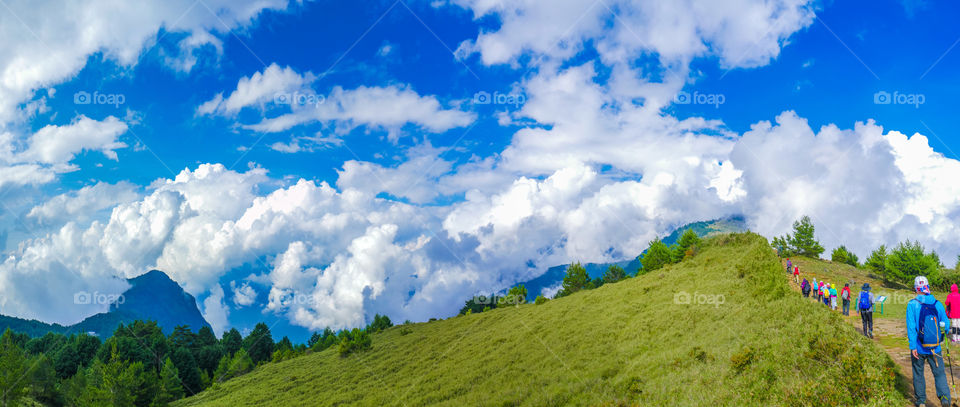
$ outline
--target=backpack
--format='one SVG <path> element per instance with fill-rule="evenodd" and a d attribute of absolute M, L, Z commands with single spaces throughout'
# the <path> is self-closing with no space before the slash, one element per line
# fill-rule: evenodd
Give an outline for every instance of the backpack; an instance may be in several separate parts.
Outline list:
<path fill-rule="evenodd" d="M 871 308 L 872 304 L 869 297 L 869 292 L 865 291 L 860 293 L 860 297 L 858 302 L 858 306 L 861 311 L 867 310 Z"/>
<path fill-rule="evenodd" d="M 932 351 L 939 345 L 943 338 L 940 331 L 939 320 L 939 314 L 936 308 L 937 300 L 933 304 L 921 303 L 918 324 L 918 344 L 925 349 Z"/>
<path fill-rule="evenodd" d="M 842 292 L 842 299 L 844 300 L 848 300 L 849 298 L 849 290 L 845 289 Z"/>

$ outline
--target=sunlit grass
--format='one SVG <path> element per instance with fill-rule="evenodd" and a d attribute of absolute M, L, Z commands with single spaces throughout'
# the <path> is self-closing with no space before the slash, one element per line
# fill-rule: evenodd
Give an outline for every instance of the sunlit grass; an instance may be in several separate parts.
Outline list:
<path fill-rule="evenodd" d="M 787 277 L 764 238 L 749 233 L 711 238 L 697 257 L 665 269 L 539 305 L 525 305 L 427 323 L 398 326 L 373 336 L 372 350 L 344 358 L 330 350 L 263 367 L 176 404 L 182 406 L 398 405 L 538 405 L 847 405 L 868 402 L 877 405 L 903 405 L 907 403 L 894 388 L 895 366 L 881 349 L 858 334 L 838 316 L 788 290 Z"/>
<path fill-rule="evenodd" d="M 906 336 L 902 335 L 876 335 L 875 337 L 879 342 L 882 346 L 886 347 L 899 349 L 904 350 L 909 350 L 909 344 Z"/>

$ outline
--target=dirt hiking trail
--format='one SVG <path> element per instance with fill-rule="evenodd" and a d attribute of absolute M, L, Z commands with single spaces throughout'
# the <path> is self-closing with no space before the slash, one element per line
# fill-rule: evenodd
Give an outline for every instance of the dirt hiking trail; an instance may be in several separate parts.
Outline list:
<path fill-rule="evenodd" d="M 879 317 L 879 308 L 874 315 L 874 342 L 881 346 L 884 350 L 899 367 L 901 389 L 907 391 L 905 395 L 910 401 L 912 406 L 915 401 L 912 379 L 912 371 L 911 356 L 906 336 L 906 320 L 902 318 L 893 318 Z M 960 344 L 951 344 L 948 337 L 944 342 L 944 362 L 947 363 L 947 346 L 953 363 L 953 379 L 957 385 L 951 379 L 951 373 L 949 365 L 945 367 L 948 383 L 951 389 L 951 405 L 960 406 L 958 399 L 960 395 L 960 366 L 957 359 L 960 355 Z M 855 328 L 858 333 L 863 333 L 861 318 L 857 313 L 855 300 L 851 301 L 850 316 L 842 316 L 842 301 L 838 298 L 837 310 L 833 311 L 825 305 L 821 305 L 826 312 L 835 312 Z M 928 365 L 924 370 L 926 388 L 926 406 L 940 406 L 936 395 L 933 377 Z M 800 287 L 791 274 L 789 282 L 792 289 L 800 295 Z M 851 283 L 851 290 L 855 297 L 859 291 L 860 283 L 855 286 Z M 786 261 L 782 260 L 784 271 L 786 266 Z M 810 302 L 816 303 L 811 294 Z M 834 281 L 841 281 L 844 279 L 838 278 Z M 942 302 L 945 298 L 937 298 Z"/>

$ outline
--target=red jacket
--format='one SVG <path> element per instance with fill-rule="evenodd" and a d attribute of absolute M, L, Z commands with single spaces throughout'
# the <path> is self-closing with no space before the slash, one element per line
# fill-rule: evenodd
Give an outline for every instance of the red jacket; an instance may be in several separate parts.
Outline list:
<path fill-rule="evenodd" d="M 799 268 L 797 265 L 797 268 L 796 266 L 793 274 L 795 275 L 799 275 Z"/>
<path fill-rule="evenodd" d="M 947 310 L 947 317 L 953 319 L 960 318 L 960 292 L 958 292 L 958 287 L 955 283 L 951 287 L 951 293 L 947 297 L 945 302 L 945 306 Z"/>
<path fill-rule="evenodd" d="M 842 299 L 843 298 L 843 294 L 846 293 L 846 299 L 848 300 L 852 299 L 852 296 L 849 286 L 845 286 L 841 291 L 840 295 Z"/>

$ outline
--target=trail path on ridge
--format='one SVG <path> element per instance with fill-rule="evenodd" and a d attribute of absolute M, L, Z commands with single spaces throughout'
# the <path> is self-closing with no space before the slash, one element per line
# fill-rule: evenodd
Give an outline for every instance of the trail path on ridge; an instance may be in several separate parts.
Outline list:
<path fill-rule="evenodd" d="M 915 401 L 912 379 L 912 369 L 911 356 L 906 336 L 906 322 L 904 318 L 879 317 L 879 309 L 874 314 L 874 340 L 891 358 L 898 366 L 907 392 L 906 396 L 913 402 Z M 926 405 L 939 405 L 935 389 L 933 377 L 928 365 L 924 370 L 927 398 Z M 949 339 L 945 339 L 944 344 L 950 347 L 950 357 L 954 359 L 953 379 L 960 385 L 960 369 L 955 358 L 960 356 L 960 345 L 949 344 Z M 855 301 L 851 301 L 850 316 L 840 316 L 843 320 L 851 324 L 859 333 L 863 332 L 861 319 L 855 308 Z M 951 388 L 951 404 L 959 407 L 960 386 L 955 386 L 951 380 L 950 366 L 946 366 L 947 381 Z M 874 280 L 866 278 L 851 285 L 851 290 L 854 297 L 858 294 L 860 286 L 866 279 L 875 289 L 881 285 Z M 827 274 L 828 280 L 841 284 L 845 283 L 847 279 Z M 838 298 L 837 311 L 831 311 L 826 305 L 822 305 L 825 311 L 842 314 L 842 301 Z M 800 287 L 791 276 L 789 283 L 791 288 L 800 294 Z M 822 278 L 824 273 L 814 273 L 818 278 Z M 785 271 L 786 261 L 782 259 L 782 265 Z M 944 352 L 944 361 L 947 362 L 947 356 Z M 937 300 L 944 301 L 939 295 Z M 801 264 L 801 273 L 805 269 Z M 817 303 L 811 297 L 810 302 Z"/>

